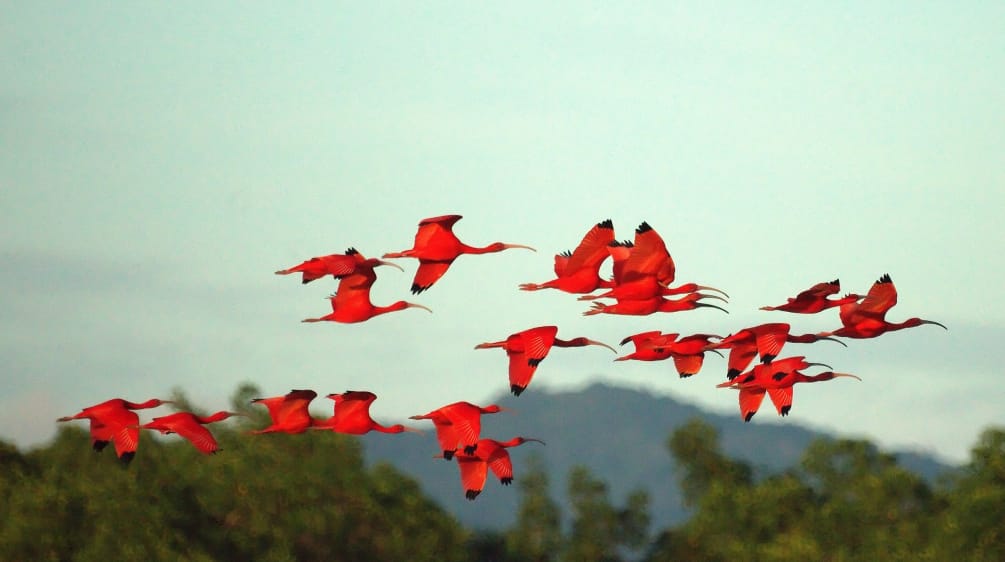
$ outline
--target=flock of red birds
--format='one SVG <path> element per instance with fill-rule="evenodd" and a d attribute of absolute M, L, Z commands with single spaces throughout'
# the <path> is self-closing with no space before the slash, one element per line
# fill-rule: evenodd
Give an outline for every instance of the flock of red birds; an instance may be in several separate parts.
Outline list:
<path fill-rule="evenodd" d="M 829 332 L 795 335 L 788 323 L 770 323 L 747 327 L 725 337 L 709 334 L 685 335 L 649 331 L 627 336 L 620 343 L 632 343 L 635 351 L 614 360 L 673 361 L 680 378 L 689 377 L 700 371 L 706 352 L 728 351 L 726 381 L 716 386 L 738 390 L 741 417 L 748 422 L 759 409 L 766 393 L 782 417 L 791 410 L 794 385 L 856 375 L 827 371 L 811 376 L 801 371 L 813 366 L 830 366 L 805 361 L 805 356 L 778 358 L 784 344 L 827 340 L 846 345 L 836 338 L 873 338 L 890 331 L 939 322 L 914 318 L 898 323 L 886 321 L 886 313 L 897 303 L 897 291 L 889 275 L 882 275 L 864 296 L 855 294 L 829 299 L 840 292 L 839 280 L 817 284 L 779 305 L 760 309 L 810 315 L 838 306 L 841 327 Z M 575 250 L 554 256 L 554 280 L 521 284 L 523 291 L 550 289 L 581 295 L 578 299 L 593 302 L 584 315 L 608 314 L 637 315 L 722 307 L 701 301 L 709 299 L 727 300 L 725 291 L 689 282 L 675 287 L 675 265 L 661 236 L 645 221 L 635 230 L 633 241 L 617 241 L 611 219 L 592 226 Z M 404 300 L 385 306 L 373 305 L 369 296 L 379 266 L 401 267 L 385 259 L 415 258 L 420 261 L 410 290 L 415 295 L 430 289 L 460 255 L 493 253 L 515 248 L 535 250 L 528 246 L 497 242 L 484 247 L 469 246 L 458 239 L 451 230 L 461 215 L 445 215 L 420 221 L 412 249 L 383 254 L 382 259 L 366 258 L 352 247 L 343 254 L 315 257 L 275 274 L 300 274 L 304 284 L 330 275 L 339 282 L 330 298 L 332 313 L 302 322 L 360 323 L 378 315 L 411 308 L 430 309 Z M 505 486 L 513 481 L 513 468 L 507 448 L 540 439 L 518 436 L 505 442 L 481 437 L 481 416 L 505 410 L 497 405 L 479 406 L 462 400 L 410 418 L 433 421 L 442 459 L 457 461 L 466 498 L 474 500 L 483 489 L 489 469 Z M 59 420 L 89 419 L 92 447 L 99 452 L 112 442 L 119 458 L 127 464 L 136 453 L 140 429 L 179 434 L 205 454 L 217 452 L 217 442 L 205 425 L 243 414 L 223 411 L 204 417 L 181 411 L 140 424 L 136 410 L 156 407 L 171 401 L 155 399 L 137 403 L 115 398 Z M 250 433 L 297 433 L 313 430 L 327 430 L 347 434 L 421 432 L 400 424 L 387 426 L 374 422 L 368 410 L 377 396 L 368 390 L 326 395 L 334 402 L 333 415 L 325 420 L 311 417 L 308 406 L 317 395 L 314 390 L 293 390 L 285 395 L 251 400 L 266 407 L 272 424 Z M 507 353 L 510 390 L 517 396 L 524 392 L 551 348 L 596 345 L 617 351 L 607 344 L 582 337 L 559 339 L 557 326 L 539 326 L 513 334 L 502 340 L 478 344 L 474 349 L 501 348 Z M 612 277 L 604 279 L 599 270 L 609 257 L 612 261 Z M 747 370 L 756 356 L 760 362 Z"/>

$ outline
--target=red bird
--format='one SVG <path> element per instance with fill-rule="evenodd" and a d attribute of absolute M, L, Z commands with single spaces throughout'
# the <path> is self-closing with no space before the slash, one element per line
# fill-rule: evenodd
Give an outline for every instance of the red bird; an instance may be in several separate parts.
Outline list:
<path fill-rule="evenodd" d="M 702 307 L 712 307 L 728 313 L 725 309 L 715 305 L 697 302 L 702 299 L 711 298 L 726 301 L 719 296 L 697 293 L 691 293 L 679 299 L 667 299 L 663 297 L 658 297 L 642 300 L 620 300 L 614 304 L 606 304 L 594 302 L 591 309 L 583 313 L 584 316 L 600 314 L 635 315 L 647 315 L 659 312 L 675 312 L 695 309 Z"/>
<path fill-rule="evenodd" d="M 340 280 L 336 292 L 329 297 L 332 307 L 332 313 L 318 318 L 307 318 L 301 322 L 310 322 L 331 321 L 343 323 L 354 323 L 366 321 L 375 316 L 412 307 L 419 308 L 432 312 L 429 308 L 422 305 L 402 301 L 398 301 L 388 306 L 375 306 L 370 299 L 370 289 L 376 280 L 375 267 L 386 262 L 372 258 L 359 260 L 353 272 Z"/>
<path fill-rule="evenodd" d="M 476 345 L 474 349 L 503 348 L 509 358 L 509 377 L 510 387 L 513 394 L 519 396 L 530 383 L 538 365 L 545 359 L 552 346 L 563 347 L 580 347 L 588 345 L 599 345 L 616 352 L 613 348 L 606 344 L 583 337 L 579 337 L 569 340 L 563 340 L 556 337 L 558 328 L 554 326 L 539 326 L 510 335 L 505 341 L 489 342 Z"/>
<path fill-rule="evenodd" d="M 673 357 L 676 370 L 682 379 L 696 374 L 700 369 L 703 363 L 704 353 L 712 338 L 722 338 L 718 336 L 709 334 L 696 334 L 679 339 L 676 333 L 664 334 L 657 331 L 650 331 L 627 337 L 621 341 L 621 346 L 632 340 L 636 348 L 635 352 L 615 359 L 615 361 L 635 360 L 648 361 L 656 361 L 663 360 Z M 715 350 L 709 350 L 715 353 L 720 354 Z"/>
<path fill-rule="evenodd" d="M 201 452 L 207 454 L 214 454 L 219 450 L 217 442 L 213 435 L 204 425 L 224 420 L 233 416 L 246 416 L 246 414 L 225 411 L 221 411 L 209 416 L 199 416 L 189 412 L 178 412 L 165 416 L 153 418 L 151 422 L 138 426 L 143 429 L 156 430 L 163 434 L 176 433 L 189 441 Z"/>
<path fill-rule="evenodd" d="M 728 368 L 727 377 L 731 380 L 746 369 L 755 356 L 759 354 L 763 363 L 770 363 L 776 357 L 786 342 L 799 343 L 810 343 L 821 340 L 835 341 L 846 347 L 844 343 L 823 333 L 796 335 L 790 333 L 791 326 L 787 323 L 765 323 L 757 326 L 746 328 L 726 337 L 719 342 L 711 345 L 705 349 L 729 349 Z"/>
<path fill-rule="evenodd" d="M 601 298 L 614 298 L 618 300 L 644 300 L 660 296 L 687 293 L 703 289 L 715 291 L 727 296 L 725 292 L 715 288 L 689 283 L 679 287 L 672 288 L 668 287 L 675 280 L 675 265 L 662 238 L 647 222 L 643 222 L 636 230 L 634 243 L 630 245 L 618 244 L 615 248 L 629 248 L 628 257 L 620 262 L 615 270 L 612 289 L 599 295 L 583 295 L 578 300 L 591 300 Z M 619 258 L 625 250 L 619 249 Z"/>
<path fill-rule="evenodd" d="M 599 270 L 603 262 L 609 257 L 608 244 L 614 241 L 614 232 L 612 220 L 608 219 L 597 224 L 587 233 L 574 251 L 555 255 L 554 270 L 557 278 L 540 284 L 530 283 L 520 284 L 520 290 L 531 291 L 552 288 L 569 293 L 589 293 L 602 286 L 611 284 L 599 278 Z"/>
<path fill-rule="evenodd" d="M 392 258 L 411 257 L 419 259 L 420 264 L 413 281 L 411 292 L 417 294 L 429 289 L 447 270 L 456 258 L 462 254 L 482 254 L 499 252 L 507 249 L 520 248 L 537 251 L 529 246 L 497 242 L 484 247 L 474 247 L 461 242 L 452 231 L 453 225 L 463 217 L 460 215 L 446 215 L 425 219 L 419 222 L 419 226 L 412 249 L 384 254 L 382 258 Z"/>
<path fill-rule="evenodd" d="M 829 335 L 859 339 L 873 338 L 888 332 L 918 326 L 924 324 L 933 324 L 948 329 L 939 322 L 917 318 L 911 318 L 900 323 L 891 323 L 885 320 L 886 312 L 897 303 L 897 290 L 889 274 L 885 274 L 873 284 L 866 298 L 860 303 L 850 303 L 840 306 L 840 318 L 844 327 L 825 334 Z"/>
<path fill-rule="evenodd" d="M 780 416 L 787 416 L 791 408 L 793 396 L 793 385 L 797 383 L 808 383 L 825 381 L 841 377 L 849 377 L 862 380 L 855 375 L 830 371 L 811 376 L 798 372 L 810 366 L 829 366 L 824 364 L 805 362 L 804 357 L 797 356 L 755 366 L 750 372 L 744 374 L 733 380 L 716 385 L 721 388 L 733 388 L 739 390 L 739 404 L 741 416 L 748 423 L 760 406 L 767 392 Z"/>
<path fill-rule="evenodd" d="M 377 397 L 374 393 L 366 391 L 347 391 L 341 394 L 328 394 L 326 397 L 334 401 L 334 415 L 326 420 L 317 421 L 313 424 L 312 429 L 327 429 L 339 433 L 359 435 L 374 431 L 386 433 L 397 433 L 408 432 L 421 433 L 421 431 L 398 424 L 387 426 L 382 425 L 373 420 L 369 413 L 370 407 Z"/>
<path fill-rule="evenodd" d="M 795 298 L 788 298 L 785 304 L 777 306 L 768 306 L 760 307 L 760 310 L 773 311 L 784 311 L 793 313 L 810 314 L 816 313 L 829 308 L 856 302 L 862 298 L 861 295 L 849 294 L 842 298 L 831 300 L 826 297 L 830 295 L 837 294 L 840 289 L 840 281 L 836 278 L 834 281 L 818 283 L 812 287 L 799 293 Z"/>
<path fill-rule="evenodd" d="M 515 437 L 509 441 L 503 442 L 491 439 L 479 439 L 474 454 L 460 453 L 456 455 L 460 473 L 462 486 L 465 491 L 465 497 L 469 500 L 474 500 L 482 491 L 486 482 L 488 469 L 493 472 L 503 485 L 510 485 L 514 479 L 512 463 L 507 448 L 517 446 L 527 442 L 545 443 L 540 439 L 520 437 Z"/>
<path fill-rule="evenodd" d="M 330 274 L 337 280 L 353 273 L 360 264 L 367 260 L 354 248 L 350 248 L 343 254 L 335 254 L 312 258 L 292 268 L 276 271 L 276 275 L 285 275 L 302 272 L 302 283 L 305 284 Z M 403 270 L 399 265 L 391 262 L 376 260 L 374 266 L 381 265 L 388 265 Z"/>
<path fill-rule="evenodd" d="M 450 460 L 460 444 L 466 454 L 472 455 L 476 450 L 481 428 L 481 415 L 496 413 L 509 410 L 495 404 L 482 407 L 465 401 L 461 401 L 444 406 L 423 415 L 410 416 L 414 420 L 430 420 L 434 423 L 443 458 Z"/>
<path fill-rule="evenodd" d="M 126 465 L 133 459 L 139 443 L 139 416 L 132 410 L 152 408 L 173 402 L 168 400 L 152 399 L 139 403 L 130 402 L 119 398 L 115 398 L 83 409 L 76 415 L 58 418 L 57 422 L 65 422 L 78 419 L 88 419 L 90 423 L 90 431 L 92 447 L 96 452 L 102 451 L 110 441 L 114 443 L 117 456 Z"/>
<path fill-rule="evenodd" d="M 312 417 L 308 411 L 310 403 L 317 395 L 314 390 L 299 390 L 295 389 L 285 395 L 267 398 L 254 398 L 250 403 L 261 403 L 267 407 L 272 424 L 260 430 L 251 431 L 252 434 L 259 434 L 277 432 L 294 434 L 303 433 L 318 422 Z"/>

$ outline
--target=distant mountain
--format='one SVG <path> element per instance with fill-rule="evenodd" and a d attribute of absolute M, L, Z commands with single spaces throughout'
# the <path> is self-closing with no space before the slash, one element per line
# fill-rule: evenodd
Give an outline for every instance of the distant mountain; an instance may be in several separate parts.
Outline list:
<path fill-rule="evenodd" d="M 521 460 L 533 452 L 541 455 L 549 471 L 552 498 L 564 503 L 567 475 L 572 465 L 581 464 L 607 483 L 611 500 L 618 506 L 632 490 L 643 488 L 649 493 L 653 530 L 686 520 L 673 461 L 665 445 L 670 434 L 693 417 L 700 417 L 718 429 L 721 446 L 728 456 L 749 462 L 759 474 L 771 474 L 796 465 L 808 444 L 817 437 L 836 437 L 790 425 L 741 424 L 735 417 L 715 414 L 664 396 L 599 383 L 577 392 L 549 392 L 545 389 L 526 393 L 518 398 L 505 394 L 492 401 L 516 411 L 484 417 L 482 436 L 503 440 L 519 435 L 544 439 L 546 447 L 532 442 L 510 450 L 514 460 L 515 478 L 519 481 Z M 464 499 L 456 465 L 432 457 L 439 451 L 430 422 L 424 422 L 429 430 L 425 436 L 372 434 L 363 437 L 369 463 L 385 461 L 417 479 L 427 493 L 468 527 L 499 530 L 509 527 L 515 519 L 518 495 L 516 487 L 504 488 L 491 476 L 482 495 L 473 503 Z M 931 481 L 952 467 L 919 453 L 897 454 L 900 464 Z"/>

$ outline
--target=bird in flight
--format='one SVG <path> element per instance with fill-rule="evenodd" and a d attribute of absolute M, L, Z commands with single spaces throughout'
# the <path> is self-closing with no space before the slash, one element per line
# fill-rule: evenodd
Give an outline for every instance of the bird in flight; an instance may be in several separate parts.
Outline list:
<path fill-rule="evenodd" d="M 267 398 L 252 398 L 251 403 L 259 403 L 267 407 L 272 424 L 262 429 L 250 431 L 253 434 L 258 434 L 279 432 L 293 434 L 303 433 L 318 422 L 308 412 L 310 403 L 318 394 L 312 390 L 300 390 L 294 389 L 285 395 Z"/>
<path fill-rule="evenodd" d="M 582 337 L 565 340 L 556 337 L 558 326 L 540 326 L 512 334 L 505 340 L 478 344 L 475 349 L 504 348 L 509 359 L 509 377 L 510 387 L 513 394 L 519 396 L 530 383 L 538 366 L 545 358 L 552 347 L 582 347 L 588 345 L 596 345 L 605 347 L 616 353 L 613 347 L 601 342 Z"/>
<path fill-rule="evenodd" d="M 600 266 L 610 255 L 607 245 L 614 241 L 614 232 L 612 220 L 608 219 L 595 225 L 586 234 L 575 250 L 554 255 L 554 265 L 555 279 L 542 283 L 525 283 L 518 286 L 523 291 L 533 291 L 550 288 L 573 294 L 589 293 L 603 286 L 610 286 L 610 282 L 603 280 L 599 274 Z"/>
<path fill-rule="evenodd" d="M 429 420 L 433 422 L 444 459 L 450 460 L 459 447 L 467 454 L 474 454 L 480 436 L 482 415 L 508 411 L 507 409 L 494 404 L 483 407 L 464 401 L 460 401 L 440 407 L 423 415 L 410 416 L 414 420 Z"/>
<path fill-rule="evenodd" d="M 473 454 L 460 452 L 454 456 L 459 466 L 462 487 L 468 500 L 474 500 L 483 490 L 487 477 L 489 468 L 503 485 L 509 486 L 514 478 L 512 462 L 507 448 L 518 446 L 527 442 L 537 442 L 543 445 L 544 441 L 535 438 L 523 437 L 514 437 L 513 439 L 503 442 L 492 439 L 480 439 Z"/>
<path fill-rule="evenodd" d="M 305 319 L 301 322 L 313 322 L 330 321 L 344 323 L 356 323 L 366 321 L 375 316 L 408 308 L 420 308 L 432 313 L 429 308 L 419 304 L 402 301 L 398 301 L 386 306 L 378 306 L 373 304 L 370 298 L 371 287 L 377 279 L 374 268 L 386 262 L 371 258 L 358 260 L 353 272 L 341 278 L 335 293 L 328 297 L 332 307 L 331 313 L 321 317 Z"/>
<path fill-rule="evenodd" d="M 247 416 L 246 414 L 226 411 L 220 411 L 208 416 L 200 416 L 190 412 L 178 412 L 164 416 L 154 418 L 149 422 L 138 427 L 142 429 L 155 430 L 163 434 L 177 434 L 190 442 L 199 451 L 206 454 L 215 454 L 219 449 L 217 441 L 209 430 L 204 425 L 218 422 L 234 416 Z"/>
<path fill-rule="evenodd" d="M 847 347 L 843 342 L 826 334 L 809 334 L 795 335 L 790 332 L 791 326 L 787 323 L 764 323 L 756 326 L 745 328 L 727 337 L 716 343 L 710 345 L 705 349 L 729 349 L 727 378 L 732 379 L 745 370 L 755 356 L 760 355 L 762 363 L 769 363 L 779 354 L 781 349 L 787 342 L 796 343 L 810 343 L 822 340 L 833 341 Z"/>
<path fill-rule="evenodd" d="M 873 338 L 888 332 L 919 326 L 925 324 L 933 324 L 948 330 L 945 325 L 935 321 L 914 317 L 899 323 L 891 323 L 885 319 L 887 313 L 897 302 L 898 295 L 897 290 L 889 274 L 885 274 L 874 283 L 865 298 L 859 303 L 848 303 L 841 306 L 839 316 L 843 326 L 835 331 L 825 333 L 826 335 L 860 339 Z"/>
<path fill-rule="evenodd" d="M 374 421 L 370 414 L 370 407 L 377 397 L 374 393 L 367 391 L 347 391 L 340 394 L 328 394 L 326 397 L 334 401 L 334 411 L 332 417 L 315 422 L 310 429 L 325 429 L 339 433 L 361 435 L 373 431 L 388 433 L 396 433 L 409 432 L 420 433 L 422 431 L 399 424 L 385 426 Z"/>
<path fill-rule="evenodd" d="M 830 371 L 814 375 L 805 375 L 799 371 L 812 366 L 831 367 L 825 364 L 806 362 L 802 355 L 778 360 L 765 364 L 758 364 L 750 371 L 741 375 L 734 379 L 716 386 L 722 388 L 731 388 L 739 390 L 739 404 L 741 416 L 745 422 L 749 422 L 761 405 L 765 394 L 769 396 L 780 416 L 786 416 L 790 412 L 793 398 L 793 386 L 798 383 L 809 383 L 826 381 L 842 377 L 861 379 L 855 375 Z"/>
<path fill-rule="evenodd" d="M 90 432 L 92 447 L 96 452 L 101 452 L 111 441 L 114 445 L 117 456 L 127 466 L 135 456 L 139 440 L 139 416 L 132 410 L 153 408 L 174 402 L 155 398 L 139 403 L 132 402 L 119 398 L 114 398 L 90 407 L 83 408 L 80 412 L 72 416 L 61 417 L 56 421 L 65 422 L 80 419 L 88 419 L 90 423 Z"/>
<path fill-rule="evenodd" d="M 454 224 L 461 219 L 462 215 L 444 215 L 420 220 L 412 249 L 383 254 L 383 258 L 401 258 L 406 257 L 417 258 L 420 264 L 414 277 L 411 292 L 417 294 L 429 289 L 448 269 L 455 259 L 463 254 L 482 254 L 499 252 L 507 249 L 520 248 L 537 251 L 529 246 L 496 242 L 484 247 L 470 246 L 460 241 L 452 231 Z"/>
<path fill-rule="evenodd" d="M 821 282 L 804 291 L 800 292 L 797 296 L 788 298 L 786 303 L 778 306 L 762 306 L 759 310 L 772 311 L 784 311 L 793 313 L 808 314 L 816 313 L 826 309 L 856 302 L 863 297 L 859 295 L 850 294 L 838 299 L 827 299 L 828 296 L 836 294 L 840 291 L 840 282 L 838 278 L 830 282 Z"/>
<path fill-rule="evenodd" d="M 298 272 L 302 273 L 302 283 L 305 284 L 331 274 L 334 279 L 340 279 L 355 272 L 357 267 L 367 260 L 354 248 L 348 248 L 344 254 L 334 254 L 312 258 L 303 262 L 296 266 L 274 272 L 278 275 L 286 275 Z M 375 260 L 373 266 L 385 265 L 394 267 L 403 271 L 400 266 L 392 262 Z"/>

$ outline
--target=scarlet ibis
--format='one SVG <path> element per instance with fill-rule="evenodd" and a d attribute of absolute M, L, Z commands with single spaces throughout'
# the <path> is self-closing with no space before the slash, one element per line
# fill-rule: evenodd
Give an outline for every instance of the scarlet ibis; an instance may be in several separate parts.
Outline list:
<path fill-rule="evenodd" d="M 201 416 L 188 412 L 178 412 L 164 416 L 154 418 L 149 422 L 138 427 L 143 429 L 156 430 L 163 434 L 176 433 L 189 441 L 200 451 L 206 454 L 214 454 L 219 450 L 217 441 L 212 434 L 204 425 L 224 420 L 233 416 L 246 416 L 246 414 L 226 411 L 220 411 L 208 416 Z"/>
<path fill-rule="evenodd" d="M 419 304 L 402 301 L 398 301 L 387 306 L 375 306 L 370 299 L 370 290 L 377 277 L 373 268 L 384 262 L 372 258 L 359 261 L 352 273 L 343 277 L 339 282 L 336 292 L 329 297 L 332 308 L 332 313 L 318 318 L 307 318 L 301 322 L 310 322 L 331 321 L 345 323 L 355 323 L 365 321 L 375 316 L 408 308 L 420 308 L 432 313 L 429 308 Z"/>
<path fill-rule="evenodd" d="M 486 481 L 489 468 L 503 485 L 510 485 L 514 478 L 512 463 L 507 448 L 518 446 L 527 442 L 537 442 L 544 445 L 544 441 L 535 438 L 523 437 L 515 437 L 508 441 L 502 442 L 492 439 L 479 439 L 474 455 L 461 452 L 456 455 L 460 473 L 462 486 L 465 492 L 465 497 L 469 500 L 474 500 L 482 491 Z"/>
<path fill-rule="evenodd" d="M 377 397 L 374 393 L 367 391 L 347 391 L 340 394 L 333 393 L 325 396 L 334 401 L 334 412 L 332 417 L 324 420 L 317 421 L 312 425 L 312 429 L 326 429 L 339 433 L 359 435 L 374 431 L 386 433 L 395 433 L 410 432 L 421 433 L 421 431 L 399 424 L 388 426 L 382 425 L 373 420 L 369 413 L 370 407 Z"/>
<path fill-rule="evenodd" d="M 794 298 L 788 298 L 785 304 L 777 306 L 768 306 L 760 307 L 760 310 L 773 311 L 784 311 L 793 313 L 810 314 L 816 313 L 829 308 L 856 302 L 862 298 L 859 294 L 849 294 L 839 299 L 827 299 L 829 295 L 837 294 L 840 289 L 840 281 L 836 279 L 830 282 L 824 282 L 818 283 L 806 290 L 801 292 Z"/>
<path fill-rule="evenodd" d="M 545 359 L 552 346 L 561 347 L 582 347 L 588 345 L 596 345 L 605 347 L 616 353 L 615 349 L 606 344 L 583 337 L 577 337 L 570 340 L 564 340 L 556 337 L 558 329 L 556 326 L 541 326 L 522 331 L 511 335 L 505 340 L 478 344 L 474 349 L 503 348 L 509 358 L 509 377 L 510 387 L 513 394 L 519 396 L 530 383 L 538 365 Z"/>
<path fill-rule="evenodd" d="M 743 329 L 726 337 L 719 342 L 711 345 L 706 349 L 729 349 L 728 367 L 727 378 L 732 379 L 745 370 L 756 355 L 760 355 L 762 363 L 769 363 L 776 357 L 786 342 L 799 343 L 810 343 L 821 340 L 833 341 L 845 346 L 847 345 L 825 333 L 796 335 L 790 333 L 791 327 L 789 323 L 767 323 Z"/>
<path fill-rule="evenodd" d="M 582 314 L 586 316 L 600 314 L 635 315 L 647 315 L 659 312 L 676 312 L 690 310 L 703 307 L 709 307 L 718 309 L 728 313 L 725 309 L 712 304 L 697 302 L 703 299 L 716 299 L 726 301 L 721 297 L 699 293 L 691 293 L 679 299 L 667 299 L 663 297 L 657 297 L 641 300 L 620 300 L 613 304 L 607 304 L 594 302 L 591 309 Z"/>
<path fill-rule="evenodd" d="M 823 364 L 806 362 L 805 357 L 799 356 L 775 361 L 771 363 L 757 365 L 751 371 L 732 380 L 716 385 L 721 388 L 733 388 L 739 390 L 739 404 L 741 416 L 748 423 L 760 406 L 766 392 L 770 398 L 780 416 L 786 416 L 790 412 L 793 396 L 793 384 L 820 382 L 842 377 L 848 377 L 861 380 L 857 375 L 829 371 L 814 375 L 806 375 L 798 371 L 812 366 L 830 366 Z"/>
<path fill-rule="evenodd" d="M 382 258 L 395 258 L 410 257 L 419 259 L 420 263 L 413 281 L 411 292 L 417 294 L 429 289 L 447 270 L 456 258 L 463 254 L 482 254 L 499 252 L 507 249 L 520 248 L 537 251 L 529 246 L 496 242 L 484 247 L 469 246 L 458 239 L 452 231 L 453 225 L 463 217 L 460 215 L 444 215 L 420 220 L 412 249 L 383 254 Z"/>
<path fill-rule="evenodd" d="M 276 271 L 276 275 L 286 275 L 298 272 L 302 273 L 302 283 L 305 284 L 330 274 L 337 280 L 353 273 L 360 264 L 367 261 L 355 248 L 348 248 L 344 254 L 335 254 L 312 258 L 288 269 Z M 372 266 L 388 265 L 403 271 L 401 267 L 394 263 L 376 259 Z"/>
<path fill-rule="evenodd" d="M 267 398 L 253 398 L 250 403 L 261 403 L 267 407 L 272 424 L 260 430 L 251 431 L 252 434 L 259 434 L 277 432 L 294 434 L 303 433 L 318 422 L 308 412 L 310 403 L 318 394 L 312 390 L 299 390 L 295 389 L 285 395 Z"/>
<path fill-rule="evenodd" d="M 412 420 L 430 420 L 434 423 L 443 458 L 450 460 L 460 444 L 466 454 L 470 455 L 475 453 L 481 429 L 481 415 L 508 411 L 507 409 L 494 404 L 483 407 L 464 401 L 460 401 L 440 407 L 426 414 L 411 416 Z"/>
<path fill-rule="evenodd" d="M 621 341 L 621 346 L 630 341 L 635 345 L 636 352 L 616 358 L 615 361 L 635 360 L 648 361 L 658 361 L 673 358 L 676 370 L 682 379 L 696 374 L 703 364 L 704 354 L 712 338 L 722 338 L 711 334 L 696 334 L 677 339 L 679 334 L 674 333 L 664 334 L 657 331 L 650 331 L 627 337 Z M 709 350 L 715 353 L 720 354 L 715 350 Z"/>
<path fill-rule="evenodd" d="M 138 415 L 132 410 L 153 408 L 174 402 L 168 400 L 152 399 L 139 403 L 134 403 L 117 397 L 83 409 L 78 414 L 59 418 L 57 422 L 65 422 L 78 419 L 88 419 L 90 423 L 90 431 L 92 447 L 96 452 L 100 452 L 108 445 L 109 441 L 113 442 L 117 456 L 123 463 L 128 464 L 133 459 L 139 443 Z"/>
<path fill-rule="evenodd" d="M 569 293 L 590 293 L 606 283 L 599 277 L 599 270 L 602 264 L 610 255 L 607 247 L 614 239 L 613 222 L 608 218 L 591 228 L 574 251 L 557 254 L 554 261 L 554 270 L 557 278 L 543 283 L 527 283 L 519 285 L 521 290 L 530 291 L 552 288 Z"/>
<path fill-rule="evenodd" d="M 873 284 L 864 300 L 859 303 L 850 303 L 842 305 L 840 309 L 840 318 L 844 327 L 826 334 L 836 336 L 860 339 L 876 337 L 886 332 L 914 327 L 924 324 L 934 324 L 946 329 L 945 325 L 935 321 L 918 318 L 911 318 L 899 323 L 892 323 L 885 320 L 886 313 L 897 303 L 897 290 L 889 274 L 885 274 Z"/>
<path fill-rule="evenodd" d="M 578 300 L 592 300 L 600 298 L 614 298 L 618 300 L 643 300 L 660 296 L 687 293 L 702 290 L 711 290 L 729 297 L 725 292 L 715 288 L 690 283 L 674 288 L 668 287 L 675 279 L 675 265 L 662 238 L 647 222 L 643 222 L 636 230 L 634 244 L 611 244 L 620 259 L 616 260 L 615 274 L 613 280 L 613 288 L 602 294 L 581 296 Z M 623 256 L 627 249 L 627 257 Z"/>

